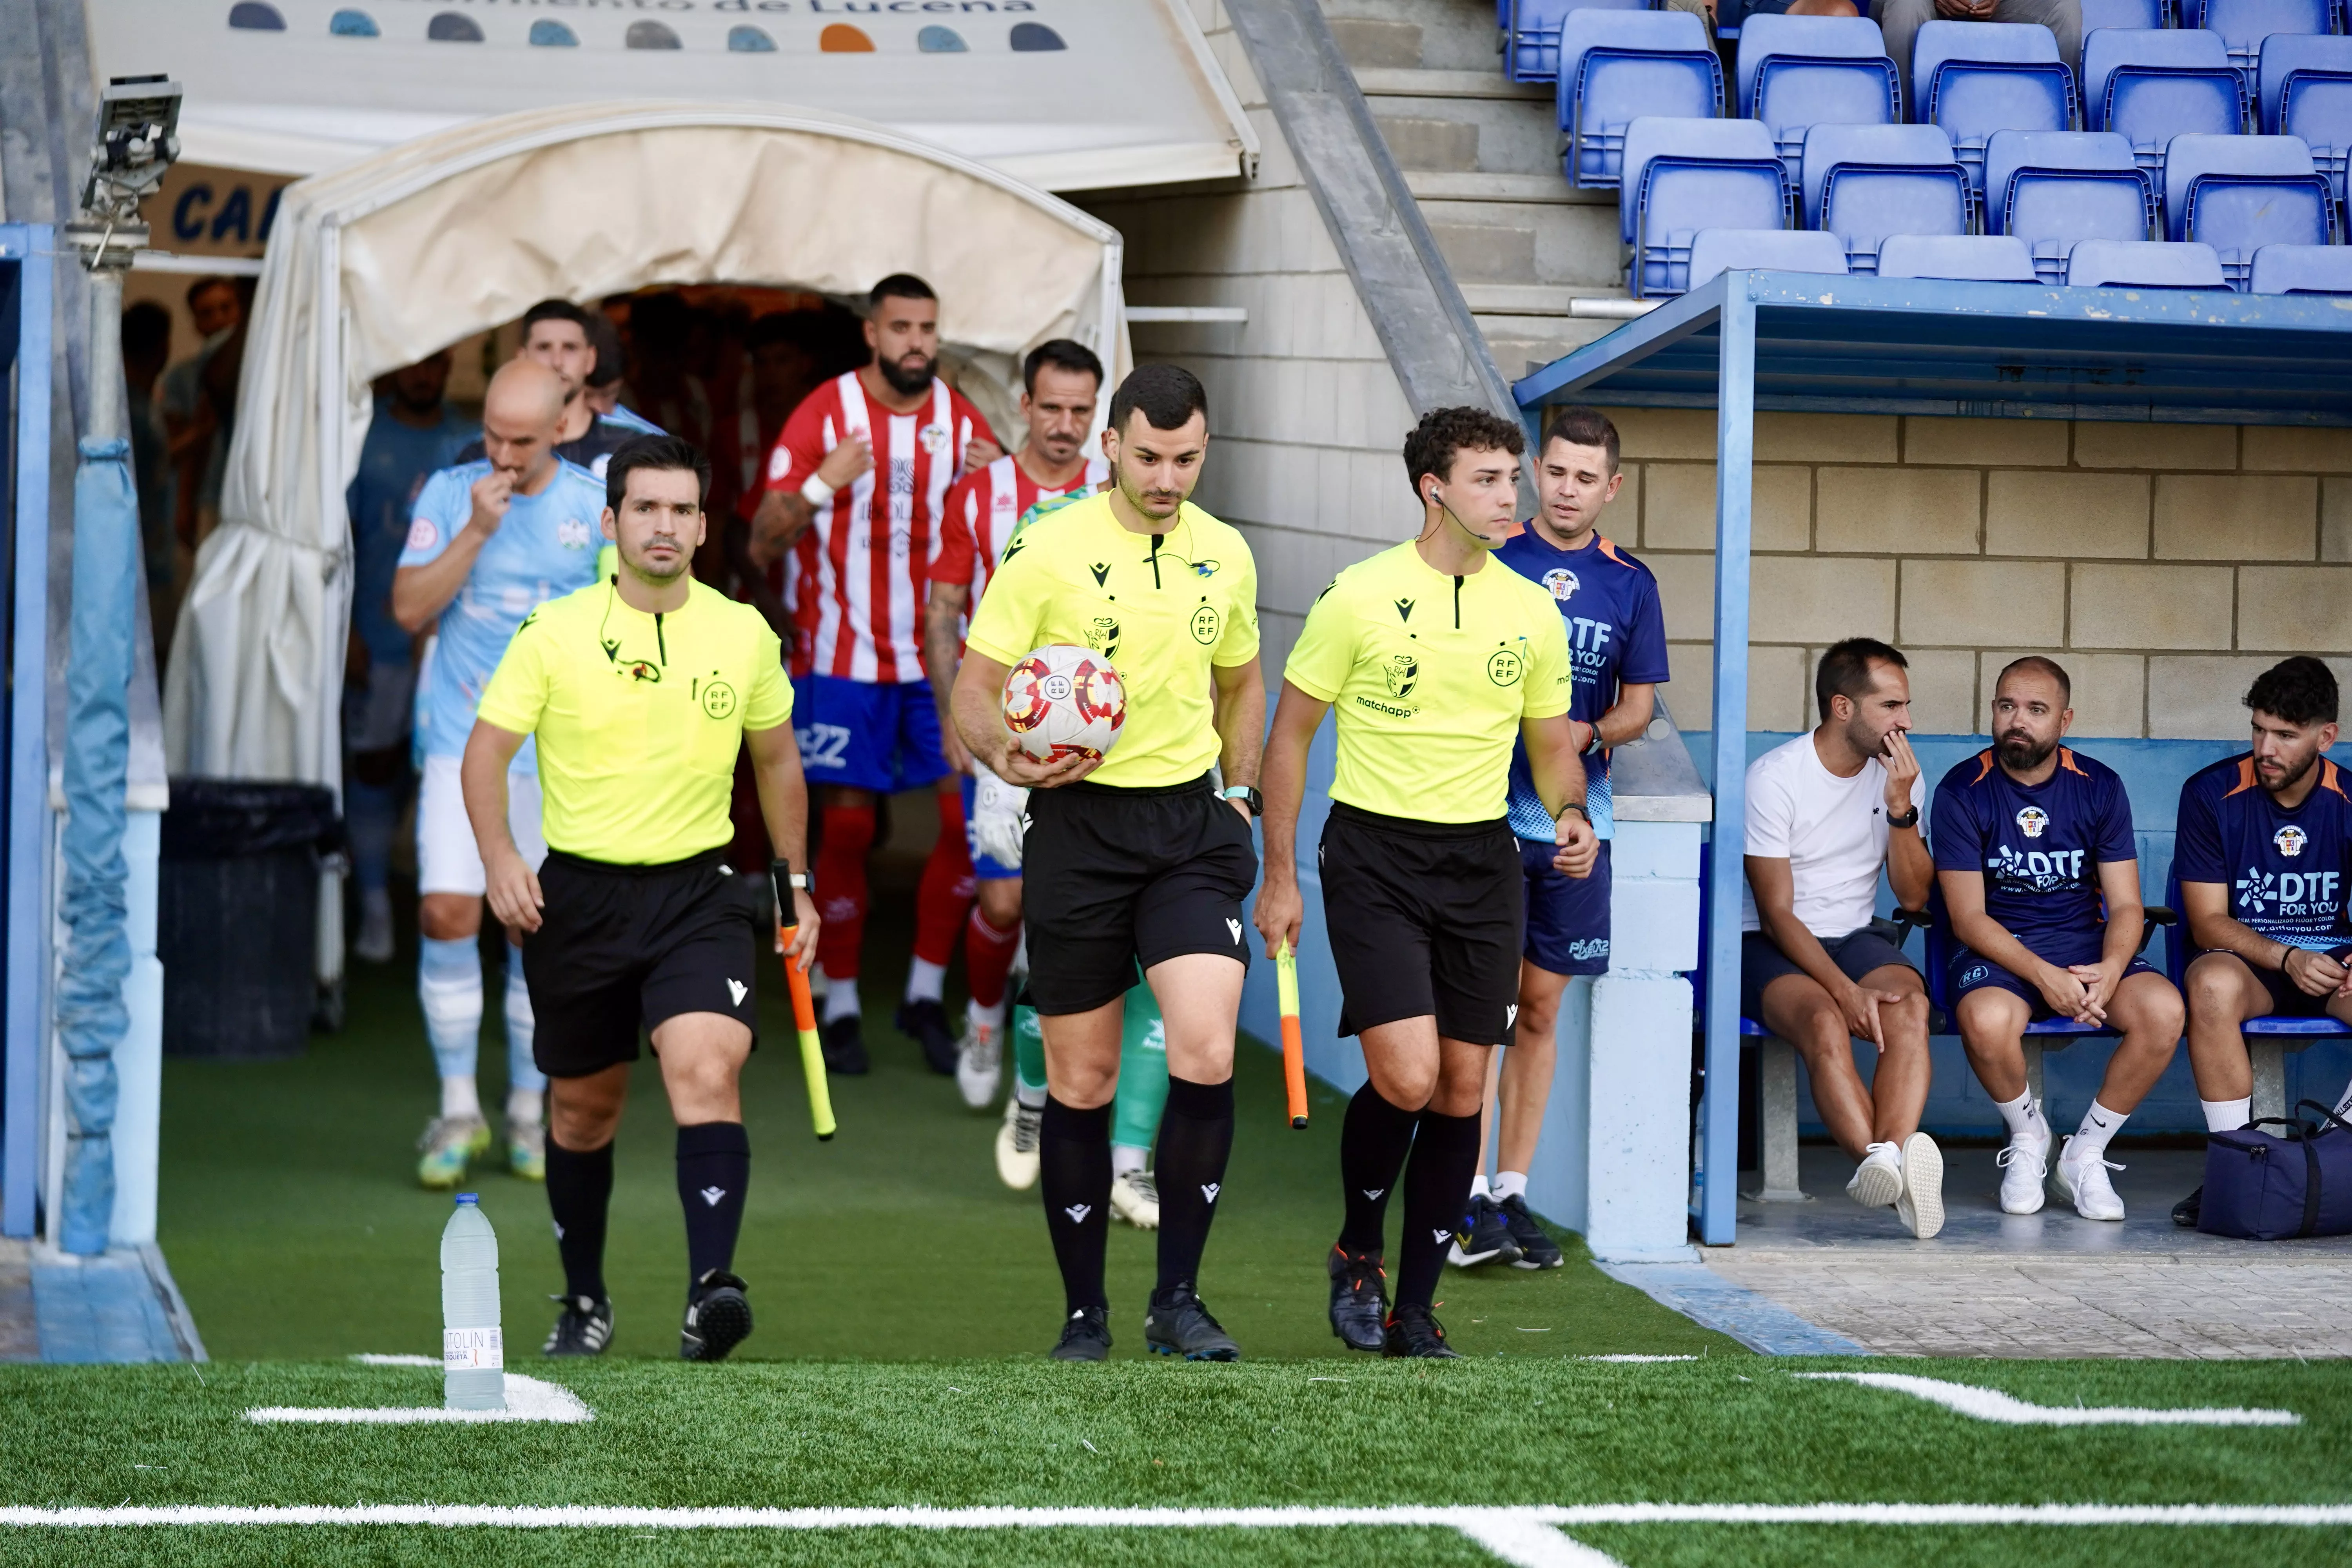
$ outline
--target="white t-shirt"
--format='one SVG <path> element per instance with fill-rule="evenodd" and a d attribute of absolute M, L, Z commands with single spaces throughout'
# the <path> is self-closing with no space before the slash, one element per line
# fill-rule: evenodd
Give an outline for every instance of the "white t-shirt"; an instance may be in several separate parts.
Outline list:
<path fill-rule="evenodd" d="M 1874 916 L 1877 883 L 1889 837 L 1885 807 L 1885 767 L 1873 756 L 1853 778 L 1837 777 L 1821 762 L 1810 731 L 1772 750 L 1750 764 L 1746 774 L 1745 855 L 1791 861 L 1794 914 L 1809 931 L 1823 939 L 1843 937 L 1866 925 Z M 1761 930 L 1752 891 L 1743 881 L 1743 931 Z M 1924 773 L 1912 784 L 1911 799 L 1915 810 L 1924 800 Z"/>

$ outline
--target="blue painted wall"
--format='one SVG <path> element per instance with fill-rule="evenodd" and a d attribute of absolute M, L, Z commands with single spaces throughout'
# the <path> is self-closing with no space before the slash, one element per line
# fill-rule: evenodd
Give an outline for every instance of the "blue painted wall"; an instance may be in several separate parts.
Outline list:
<path fill-rule="evenodd" d="M 2177 805 L 2181 782 L 2204 764 L 2246 749 L 2243 742 L 2125 739 L 2070 738 L 2069 744 L 2104 763 L 2121 775 L 2131 796 L 2144 894 L 2150 903 L 2161 901 L 2172 858 Z M 1935 1079 L 1924 1120 L 1931 1132 L 1995 1134 L 2001 1125 L 1990 1101 L 1969 1070 L 1957 1037 L 1938 1037 L 1931 1042 Z M 2108 1042 L 2089 1038 L 2045 1057 L 2045 1089 L 2053 1119 L 2063 1130 L 2074 1126 L 2094 1096 L 2105 1070 Z M 2184 1047 L 2130 1121 L 2130 1133 L 2205 1131 Z M 2307 1096 L 2333 1102 L 2352 1075 L 2352 1043 L 2323 1042 L 2285 1058 L 2288 1103 Z M 1913 745 L 1923 764 L 1930 796 L 1947 769 L 1990 745 L 1988 736 L 1913 736 Z M 1800 1062 L 1801 1131 L 1809 1135 L 1824 1131 L 1811 1112 L 1810 1083 Z M 1700 731 L 1684 737 L 1702 776 L 1712 780 L 1707 736 Z M 1785 732 L 1750 732 L 1748 744 L 1750 760 L 1794 737 Z M 2168 933 L 2159 932 L 2151 942 L 2147 957 L 2162 966 Z M 1865 1049 L 1856 1055 L 1865 1079 L 1874 1068 L 1874 1052 Z M 1880 910 L 1892 910 L 1893 896 L 1881 878 Z M 1923 939 L 1914 933 L 1908 951 L 1918 961 Z"/>

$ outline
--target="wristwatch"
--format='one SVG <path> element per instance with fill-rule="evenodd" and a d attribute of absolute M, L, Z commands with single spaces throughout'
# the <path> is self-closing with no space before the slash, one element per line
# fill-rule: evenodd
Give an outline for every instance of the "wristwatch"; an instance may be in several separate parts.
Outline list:
<path fill-rule="evenodd" d="M 788 860 L 778 858 L 772 861 L 772 887 L 780 912 L 792 907 L 783 895 L 789 890 L 805 891 L 814 896 L 814 878 L 811 872 L 793 872 Z"/>
<path fill-rule="evenodd" d="M 1239 800 L 1244 803 L 1253 819 L 1261 816 L 1263 813 L 1263 795 L 1257 787 L 1249 785 L 1233 785 L 1223 789 L 1221 798 L 1227 800 Z"/>
<path fill-rule="evenodd" d="M 1889 828 L 1908 828 L 1916 826 L 1920 819 L 1920 807 L 1914 803 L 1902 816 L 1889 814 L 1886 819 Z"/>
<path fill-rule="evenodd" d="M 1555 821 L 1571 810 L 1583 818 L 1590 826 L 1591 820 L 1591 814 L 1583 802 L 1567 802 L 1562 805 L 1555 814 Z"/>

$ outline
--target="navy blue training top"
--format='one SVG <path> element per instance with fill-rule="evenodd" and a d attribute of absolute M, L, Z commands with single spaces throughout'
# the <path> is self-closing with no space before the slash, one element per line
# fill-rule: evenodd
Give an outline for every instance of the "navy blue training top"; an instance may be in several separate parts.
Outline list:
<path fill-rule="evenodd" d="M 2181 786 L 2173 871 L 2179 881 L 2225 884 L 2231 890 L 2229 914 L 2261 934 L 2290 946 L 2325 952 L 2352 942 L 2345 919 L 2344 885 L 2347 847 L 2352 847 L 2352 801 L 2342 772 L 2324 757 L 2315 761 L 2320 776 L 2299 806 L 2283 808 L 2259 783 L 2251 752 L 2214 763 L 2193 774 Z"/>
<path fill-rule="evenodd" d="M 2083 934 L 2097 931 L 2105 921 L 2097 868 L 2103 863 L 2137 860 L 2137 850 L 2128 796 L 2118 775 L 2095 760 L 2062 745 L 2052 777 L 2038 785 L 2020 784 L 2000 767 L 1995 751 L 1988 749 L 1953 767 L 1939 783 L 1934 798 L 1932 826 L 1934 861 L 1937 870 L 1979 870 L 1985 878 L 1987 913 L 2037 955 L 2079 948 Z"/>

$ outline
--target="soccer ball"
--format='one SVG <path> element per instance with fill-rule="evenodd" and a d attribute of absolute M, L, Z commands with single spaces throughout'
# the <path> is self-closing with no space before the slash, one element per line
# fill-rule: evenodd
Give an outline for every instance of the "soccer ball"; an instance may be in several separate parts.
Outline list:
<path fill-rule="evenodd" d="M 1029 756 L 1047 763 L 1079 754 L 1098 759 L 1112 748 L 1124 723 L 1126 703 L 1123 681 L 1103 654 L 1083 647 L 1048 644 L 1031 652 L 1009 671 L 1003 697 L 1003 721 L 1015 742 Z"/>

